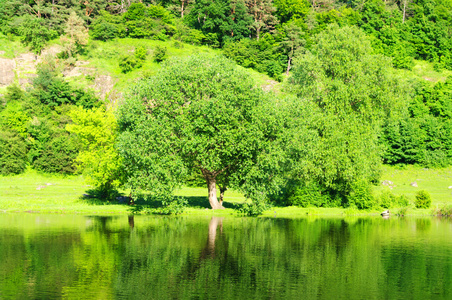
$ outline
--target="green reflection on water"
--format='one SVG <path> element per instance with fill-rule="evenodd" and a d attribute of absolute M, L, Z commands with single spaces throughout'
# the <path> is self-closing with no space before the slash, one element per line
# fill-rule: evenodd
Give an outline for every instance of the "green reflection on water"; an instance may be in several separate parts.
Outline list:
<path fill-rule="evenodd" d="M 301 219 L 213 218 L 127 217 L 96 217 L 5 214 L 0 216 L 0 299 L 42 299 L 59 298 L 78 299 L 82 298 L 109 299 L 117 298 L 134 299 L 313 299 L 317 298 L 328 299 L 452 299 L 452 219 L 422 218 L 311 218 Z"/>

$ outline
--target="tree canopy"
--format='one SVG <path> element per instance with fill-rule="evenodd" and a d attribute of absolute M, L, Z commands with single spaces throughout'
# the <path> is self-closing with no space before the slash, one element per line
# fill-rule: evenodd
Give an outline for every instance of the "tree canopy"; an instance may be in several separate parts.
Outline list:
<path fill-rule="evenodd" d="M 271 121 L 273 115 L 266 112 L 266 104 L 268 97 L 250 78 L 248 73 L 238 68 L 230 61 L 221 57 L 200 55 L 181 59 L 173 59 L 164 63 L 161 70 L 153 77 L 142 80 L 131 89 L 119 111 L 119 150 L 123 160 L 128 179 L 128 185 L 134 189 L 146 189 L 158 196 L 165 196 L 182 183 L 192 169 L 198 170 L 205 178 L 209 191 L 209 201 L 213 209 L 223 208 L 216 195 L 216 184 L 223 186 L 233 186 L 242 190 L 249 197 L 257 197 L 268 192 L 269 175 L 265 173 L 264 166 L 269 163 L 264 158 L 272 142 L 275 121 Z"/>

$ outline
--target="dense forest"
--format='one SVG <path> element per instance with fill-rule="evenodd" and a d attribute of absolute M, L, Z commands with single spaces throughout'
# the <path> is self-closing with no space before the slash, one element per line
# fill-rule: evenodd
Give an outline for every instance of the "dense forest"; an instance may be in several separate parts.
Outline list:
<path fill-rule="evenodd" d="M 173 209 L 183 204 L 172 201 L 171 191 L 183 184 L 196 185 L 207 181 L 211 195 L 219 188 L 219 202 L 211 202 L 213 208 L 221 208 L 222 194 L 229 188 L 240 190 L 256 204 L 249 211 L 259 211 L 268 200 L 281 205 L 320 206 L 353 206 L 364 209 L 378 205 L 389 207 L 406 203 L 406 198 L 386 194 L 376 199 L 370 194 L 371 185 L 380 182 L 379 169 L 380 164 L 417 164 L 427 167 L 443 167 L 452 165 L 452 77 L 433 80 L 408 75 L 418 62 L 427 62 L 438 72 L 452 70 L 452 0 L 367 0 L 345 1 L 323 0 L 164 0 L 160 1 L 106 0 L 0 0 L 0 31 L 3 39 L 18 40 L 38 56 L 50 44 L 57 41 L 63 48 L 56 56 L 43 58 L 37 66 L 36 76 L 26 88 L 11 83 L 0 98 L 0 175 L 20 174 L 30 167 L 43 172 L 69 174 L 83 172 L 107 199 L 117 187 L 125 186 L 135 191 L 146 189 Z M 207 46 L 219 53 L 182 59 L 170 59 L 164 46 L 153 49 L 153 60 L 163 66 L 157 73 L 147 75 L 130 85 L 118 109 L 106 99 L 100 99 L 93 90 L 70 84 L 61 74 L 61 61 L 73 66 L 80 55 L 86 55 L 92 42 L 117 40 L 124 38 L 171 41 L 176 48 L 185 44 Z M 118 58 L 117 63 L 124 74 L 136 71 L 150 58 L 149 49 L 139 46 L 131 53 Z M 277 93 L 256 89 L 250 73 L 235 64 L 264 74 L 281 83 L 282 89 Z M 205 99 L 218 99 L 211 103 Z"/>

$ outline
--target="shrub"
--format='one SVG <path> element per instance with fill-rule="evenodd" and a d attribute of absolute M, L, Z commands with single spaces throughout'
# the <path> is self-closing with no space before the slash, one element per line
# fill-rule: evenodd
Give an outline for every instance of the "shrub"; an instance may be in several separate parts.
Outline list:
<path fill-rule="evenodd" d="M 24 97 L 24 93 L 22 89 L 16 84 L 11 84 L 13 85 L 9 85 L 6 89 L 6 95 L 4 96 L 7 103 L 8 102 L 15 101 L 19 101 L 23 99 Z"/>
<path fill-rule="evenodd" d="M 396 200 L 397 200 L 397 205 L 400 207 L 406 207 L 410 206 L 410 203 L 408 197 L 406 195 L 402 194 L 403 195 L 398 196 Z"/>
<path fill-rule="evenodd" d="M 159 214 L 168 215 L 175 214 L 173 215 L 181 214 L 185 209 L 187 205 L 188 201 L 183 197 L 170 197 L 169 199 L 163 200 L 162 201 L 162 207 L 155 209 L 155 213 Z"/>
<path fill-rule="evenodd" d="M 147 53 L 147 49 L 145 47 L 141 46 L 135 48 L 135 55 L 136 59 L 143 61 L 146 60 Z"/>
<path fill-rule="evenodd" d="M 134 70 L 136 68 L 138 68 L 142 66 L 142 62 L 139 60 L 137 60 L 135 56 L 129 55 L 125 55 L 127 56 L 122 56 L 120 59 L 119 65 L 122 73 L 127 73 Z"/>
<path fill-rule="evenodd" d="M 398 216 L 405 216 L 407 213 L 409 209 L 409 207 L 403 207 L 399 208 L 396 214 Z"/>
<path fill-rule="evenodd" d="M 296 206 L 307 207 L 311 205 L 318 207 L 323 206 L 324 204 L 329 202 L 330 198 L 328 194 L 324 193 L 320 185 L 316 183 L 299 183 L 290 189 L 289 194 L 287 201 L 287 204 Z"/>
<path fill-rule="evenodd" d="M 33 167 L 40 171 L 51 173 L 69 174 L 73 173 L 77 170 L 74 165 L 74 161 L 78 153 L 77 145 L 74 142 L 70 137 L 65 135 L 60 135 L 62 136 L 57 136 L 50 140 L 33 163 Z"/>
<path fill-rule="evenodd" d="M 371 185 L 368 181 L 364 180 L 360 180 L 352 183 L 352 190 L 348 198 L 349 206 L 355 206 L 359 209 L 369 209 L 377 206 L 377 201 L 373 194 Z"/>
<path fill-rule="evenodd" d="M 17 132 L 20 136 L 25 137 L 27 136 L 27 125 L 29 118 L 22 108 L 21 104 L 16 102 L 8 105 L 6 107 L 0 114 L 0 126 L 8 130 L 12 131 Z"/>
<path fill-rule="evenodd" d="M 261 215 L 264 211 L 268 209 L 268 204 L 262 201 L 257 201 L 259 202 L 247 203 L 243 204 L 239 209 L 239 214 L 242 214 L 248 216 L 257 216 Z"/>
<path fill-rule="evenodd" d="M 392 193 L 388 190 L 386 190 L 380 195 L 379 200 L 380 205 L 382 208 L 386 208 L 388 209 L 395 206 L 397 203 L 397 197 Z"/>
<path fill-rule="evenodd" d="M 161 62 L 165 60 L 166 58 L 166 53 L 167 49 L 168 48 L 164 47 L 157 46 L 154 52 L 154 60 L 157 62 Z"/>
<path fill-rule="evenodd" d="M 426 191 L 425 190 L 421 190 L 417 192 L 415 198 L 415 207 L 418 208 L 430 208 L 431 204 L 431 198 L 430 194 Z"/>
<path fill-rule="evenodd" d="M 0 131 L 0 175 L 6 175 L 17 174 L 21 173 L 26 170 L 27 162 L 27 149 L 25 141 L 20 137 L 17 133 L 9 131 Z"/>
<path fill-rule="evenodd" d="M 438 208 L 433 209 L 433 215 L 442 216 L 452 216 L 452 205 L 448 204 L 450 205 L 445 205 L 440 208 L 436 207 Z"/>

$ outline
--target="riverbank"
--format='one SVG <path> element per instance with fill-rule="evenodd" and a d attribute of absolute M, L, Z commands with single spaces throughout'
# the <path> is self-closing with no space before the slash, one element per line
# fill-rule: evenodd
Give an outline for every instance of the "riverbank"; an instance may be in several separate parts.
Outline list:
<path fill-rule="evenodd" d="M 135 207 L 116 201 L 112 203 L 85 197 L 91 187 L 85 183 L 83 176 L 63 176 L 44 174 L 29 170 L 26 173 L 14 176 L 0 177 L 0 212 L 9 213 L 45 213 L 99 215 L 130 214 L 134 211 Z M 452 205 L 452 177 L 452 168 L 438 169 L 429 169 L 410 166 L 399 168 L 384 166 L 381 180 L 390 184 L 375 186 L 375 194 L 380 193 L 387 188 L 396 195 L 405 194 L 412 203 L 408 209 L 395 208 L 390 210 L 393 215 L 401 214 L 406 215 L 435 215 L 437 209 L 447 205 Z M 227 191 L 225 195 L 225 210 L 212 211 L 207 200 L 207 190 L 202 188 L 185 187 L 176 192 L 176 196 L 184 196 L 188 201 L 188 206 L 183 215 L 208 215 L 223 216 L 238 215 L 238 210 L 232 209 L 247 201 L 239 192 Z M 278 217 L 289 218 L 310 215 L 344 216 L 357 215 L 379 215 L 381 209 L 366 211 L 347 208 L 325 208 L 273 207 L 262 214 L 266 217 Z M 428 209 L 414 209 L 414 196 L 417 191 L 422 189 L 428 191 L 432 197 L 432 206 Z M 418 187 L 413 186 L 414 181 Z"/>

